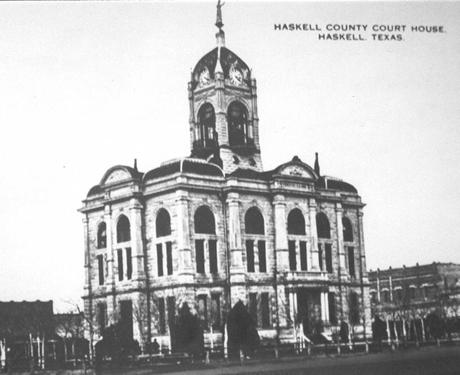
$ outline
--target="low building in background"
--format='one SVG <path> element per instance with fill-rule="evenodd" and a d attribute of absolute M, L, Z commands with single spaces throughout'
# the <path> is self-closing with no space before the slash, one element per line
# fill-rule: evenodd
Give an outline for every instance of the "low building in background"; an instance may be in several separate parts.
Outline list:
<path fill-rule="evenodd" d="M 422 341 L 433 338 L 433 329 L 429 323 L 434 319 L 439 319 L 442 323 L 442 329 L 445 335 L 458 331 L 458 316 L 460 312 L 460 264 L 448 263 L 436 263 L 421 265 L 417 264 L 411 267 L 391 268 L 381 270 L 369 271 L 369 275 L 372 316 L 377 316 L 386 322 L 388 338 L 398 340 L 406 339 L 416 341 Z"/>
<path fill-rule="evenodd" d="M 75 361 L 88 353 L 88 342 L 83 338 L 84 324 L 83 313 L 54 314 L 53 301 L 9 301 L 0 303 L 0 370 L 6 369 L 7 365 L 9 369 L 21 369 L 44 368 L 61 367 L 67 361 Z"/>

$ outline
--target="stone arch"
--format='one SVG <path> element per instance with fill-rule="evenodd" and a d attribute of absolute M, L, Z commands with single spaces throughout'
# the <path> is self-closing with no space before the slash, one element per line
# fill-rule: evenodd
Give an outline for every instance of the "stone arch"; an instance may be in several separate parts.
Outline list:
<path fill-rule="evenodd" d="M 117 226 L 117 243 L 129 241 L 131 240 L 130 226 L 130 222 L 128 218 L 123 214 L 122 214 L 118 217 Z"/>
<path fill-rule="evenodd" d="M 107 226 L 105 222 L 103 221 L 99 223 L 97 231 L 97 249 L 106 248 L 107 244 Z"/>
<path fill-rule="evenodd" d="M 264 235 L 265 233 L 264 217 L 258 207 L 254 206 L 246 210 L 245 219 L 245 230 L 246 234 L 257 234 Z"/>
<path fill-rule="evenodd" d="M 330 239 L 331 237 L 330 228 L 330 224 L 326 214 L 324 212 L 320 212 L 316 214 L 317 234 L 318 238 L 323 238 Z"/>
<path fill-rule="evenodd" d="M 238 146 L 245 145 L 249 143 L 253 143 L 254 136 L 253 132 L 253 128 L 250 121 L 248 107 L 241 102 L 243 101 L 235 100 L 229 104 L 227 111 L 227 120 L 228 126 L 229 142 L 230 146 Z"/>
<path fill-rule="evenodd" d="M 343 237 L 344 241 L 349 242 L 353 242 L 353 227 L 351 221 L 348 217 L 344 216 L 342 219 L 343 231 Z"/>
<path fill-rule="evenodd" d="M 207 144 L 215 141 L 215 131 L 216 119 L 214 107 L 211 103 L 205 101 L 200 107 L 198 111 L 197 118 L 195 129 L 195 140 L 203 142 L 203 147 Z"/>
<path fill-rule="evenodd" d="M 305 227 L 305 220 L 304 216 L 302 212 L 299 208 L 293 208 L 289 213 L 287 222 L 288 228 L 288 234 L 299 235 L 304 235 L 306 234 Z"/>
<path fill-rule="evenodd" d="M 208 206 L 203 205 L 197 208 L 194 215 L 194 227 L 195 233 L 208 234 L 215 234 L 216 232 L 215 225 L 215 221 L 214 214 Z"/>
<path fill-rule="evenodd" d="M 171 220 L 169 212 L 164 208 L 161 208 L 157 213 L 155 224 L 156 232 L 156 237 L 160 237 L 167 236 L 171 234 Z"/>

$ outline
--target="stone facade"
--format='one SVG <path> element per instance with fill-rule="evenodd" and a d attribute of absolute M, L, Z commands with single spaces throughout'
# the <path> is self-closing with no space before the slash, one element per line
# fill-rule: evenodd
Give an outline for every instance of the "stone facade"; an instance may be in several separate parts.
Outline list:
<path fill-rule="evenodd" d="M 102 326 L 119 321 L 129 325 L 142 346 L 156 338 L 161 345 L 170 346 L 169 327 L 179 307 L 185 302 L 201 317 L 207 344 L 221 344 L 226 314 L 237 301 L 243 301 L 257 323 L 261 337 L 267 340 L 293 341 L 302 329 L 307 336 L 318 330 L 327 332 L 336 329 L 342 321 L 349 322 L 359 335 L 370 334 L 369 286 L 366 267 L 362 217 L 364 204 L 353 186 L 341 180 L 320 174 L 318 160 L 314 169 L 296 157 L 271 171 L 263 171 L 259 139 L 256 82 L 245 62 L 225 47 L 224 34 L 220 24 L 217 36 L 217 47 L 197 62 L 189 84 L 191 157 L 169 161 L 145 173 L 126 166 L 113 166 L 104 175 L 99 184 L 90 189 L 82 207 L 85 250 L 85 312 L 92 322 L 92 333 L 97 339 Z"/>

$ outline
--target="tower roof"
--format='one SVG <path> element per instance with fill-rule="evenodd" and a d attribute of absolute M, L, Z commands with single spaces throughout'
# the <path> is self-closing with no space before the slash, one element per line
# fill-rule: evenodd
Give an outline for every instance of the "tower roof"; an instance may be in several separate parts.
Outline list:
<path fill-rule="evenodd" d="M 251 76 L 249 67 L 240 57 L 228 48 L 224 47 L 216 47 L 202 57 L 194 67 L 192 75 L 192 84 L 194 89 L 200 84 L 202 75 L 208 74 L 210 79 L 214 79 L 214 75 L 219 55 L 219 48 L 220 48 L 220 57 L 219 61 L 223 72 L 224 78 L 229 78 L 231 69 L 238 69 L 242 74 L 244 83 L 249 86 L 251 82 Z"/>

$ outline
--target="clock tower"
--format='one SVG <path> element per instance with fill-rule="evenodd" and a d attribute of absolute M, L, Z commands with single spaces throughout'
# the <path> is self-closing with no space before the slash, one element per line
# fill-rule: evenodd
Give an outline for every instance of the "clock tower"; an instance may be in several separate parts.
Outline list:
<path fill-rule="evenodd" d="M 218 31 L 216 35 L 217 47 L 202 57 L 194 67 L 188 87 L 190 107 L 190 133 L 192 157 L 201 158 L 221 166 L 226 174 L 231 173 L 238 168 L 262 171 L 259 137 L 256 81 L 246 63 L 232 51 L 225 47 L 225 34 L 223 30 L 222 14 L 221 9 L 223 5 L 218 1 L 216 24 Z"/>

